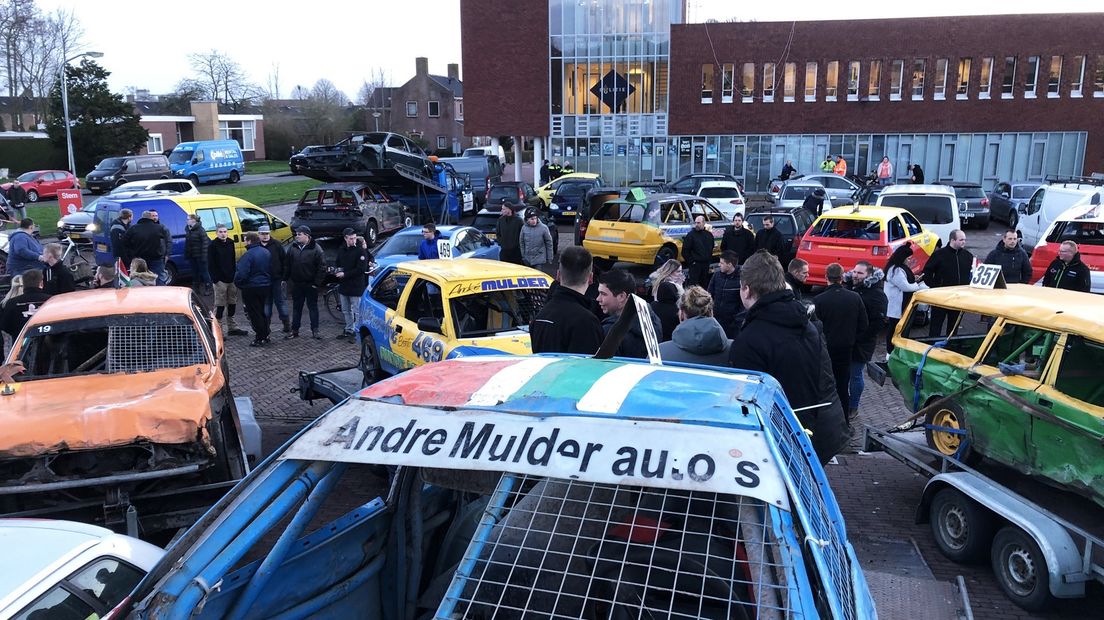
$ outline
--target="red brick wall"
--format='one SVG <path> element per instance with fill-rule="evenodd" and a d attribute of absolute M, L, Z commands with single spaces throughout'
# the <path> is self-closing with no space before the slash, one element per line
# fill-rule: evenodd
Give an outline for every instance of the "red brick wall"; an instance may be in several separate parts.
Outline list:
<path fill-rule="evenodd" d="M 1089 131 L 1085 173 L 1104 168 L 1104 98 L 1091 97 L 1095 58 L 1104 51 L 1104 13 L 797 22 L 788 53 L 782 54 L 791 34 L 791 22 L 674 25 L 672 31 L 669 132 L 673 135 L 700 134 L 901 133 L 1057 131 Z M 720 103 L 721 63 L 735 63 L 737 79 L 743 62 L 756 63 L 755 103 L 743 104 L 737 91 L 732 104 Z M 847 65 L 852 60 L 863 61 L 859 96 L 865 96 L 870 60 L 882 59 L 881 101 L 846 101 Z M 1059 99 L 1046 98 L 1050 55 L 1065 55 Z M 911 101 L 911 62 L 919 57 L 927 60 L 924 101 Z M 955 100 L 959 57 L 973 57 L 969 100 Z M 1028 55 L 1041 56 L 1036 100 L 1022 98 Z M 1005 56 L 1018 56 L 1015 99 L 1001 100 Z M 762 64 L 778 62 L 774 103 L 761 103 Z M 1074 54 L 1088 57 L 1081 100 L 1068 97 L 1074 70 L 1071 66 Z M 904 85 L 901 101 L 888 101 L 891 61 L 905 60 Z M 716 63 L 714 104 L 700 103 L 702 63 Z M 981 57 L 994 57 L 990 100 L 977 100 Z M 840 62 L 838 101 L 824 101 L 826 65 L 832 59 Z M 932 100 L 936 59 L 949 59 L 946 100 Z M 805 61 L 818 61 L 818 102 L 804 102 Z M 797 63 L 795 102 L 782 103 L 783 63 Z"/>
<path fill-rule="evenodd" d="M 465 136 L 498 135 L 544 136 L 548 133 L 549 119 L 548 0 L 461 0 L 462 54 L 465 110 L 464 131 Z M 403 105 L 400 100 L 393 105 Z"/>

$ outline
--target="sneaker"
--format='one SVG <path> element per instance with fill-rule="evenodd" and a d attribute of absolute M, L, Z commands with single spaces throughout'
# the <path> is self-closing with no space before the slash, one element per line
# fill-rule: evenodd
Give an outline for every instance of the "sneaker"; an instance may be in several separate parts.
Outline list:
<path fill-rule="evenodd" d="M 351 335 L 349 331 L 343 331 L 343 332 L 336 336 L 335 337 L 335 338 L 340 339 L 346 338 Z"/>
<path fill-rule="evenodd" d="M 264 345 L 263 341 L 259 340 L 255 340 L 251 342 L 250 342 L 249 346 L 252 347 L 260 347 Z"/>
<path fill-rule="evenodd" d="M 232 336 L 236 336 L 247 335 L 248 332 L 239 328 L 232 328 L 227 332 Z"/>
<path fill-rule="evenodd" d="M 317 331 L 312 331 L 312 335 L 313 339 L 319 340 L 323 338 L 322 337 L 321 334 Z"/>
<path fill-rule="evenodd" d="M 265 338 L 259 342 L 262 346 L 266 346 L 271 344 L 271 339 L 269 338 Z"/>
<path fill-rule="evenodd" d="M 348 342 L 351 343 L 355 343 L 356 341 L 356 335 L 353 333 L 349 333 L 348 336 Z"/>
<path fill-rule="evenodd" d="M 297 338 L 299 337 L 299 333 L 297 331 L 293 331 L 285 335 L 285 339 L 292 339 Z"/>

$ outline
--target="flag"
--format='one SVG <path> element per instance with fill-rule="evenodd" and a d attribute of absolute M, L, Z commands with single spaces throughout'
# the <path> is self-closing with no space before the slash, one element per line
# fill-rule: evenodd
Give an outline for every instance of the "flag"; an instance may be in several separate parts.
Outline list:
<path fill-rule="evenodd" d="M 116 288 L 129 288 L 131 279 L 127 270 L 121 258 L 116 260 L 116 270 L 117 274 L 116 283 Z"/>

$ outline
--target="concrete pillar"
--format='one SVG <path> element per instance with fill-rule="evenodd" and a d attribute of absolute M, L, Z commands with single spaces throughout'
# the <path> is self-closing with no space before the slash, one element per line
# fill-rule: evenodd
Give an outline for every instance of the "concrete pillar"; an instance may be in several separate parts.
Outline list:
<path fill-rule="evenodd" d="M 514 181 L 522 181 L 522 152 L 523 138 L 520 136 L 513 136 Z"/>
<path fill-rule="evenodd" d="M 532 183 L 534 187 L 539 187 L 540 179 L 540 169 L 543 161 L 542 138 L 540 137 L 533 137 L 533 178 Z"/>

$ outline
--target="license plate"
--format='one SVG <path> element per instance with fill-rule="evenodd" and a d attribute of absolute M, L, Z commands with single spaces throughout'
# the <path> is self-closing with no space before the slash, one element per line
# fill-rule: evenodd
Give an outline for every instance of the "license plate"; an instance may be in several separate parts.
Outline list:
<path fill-rule="evenodd" d="M 96 246 L 96 251 L 101 252 L 107 252 L 108 248 L 107 249 L 107 244 L 101 243 L 97 243 Z"/>
<path fill-rule="evenodd" d="M 574 211 L 564 211 L 563 214 L 566 215 L 574 215 L 577 213 Z"/>

